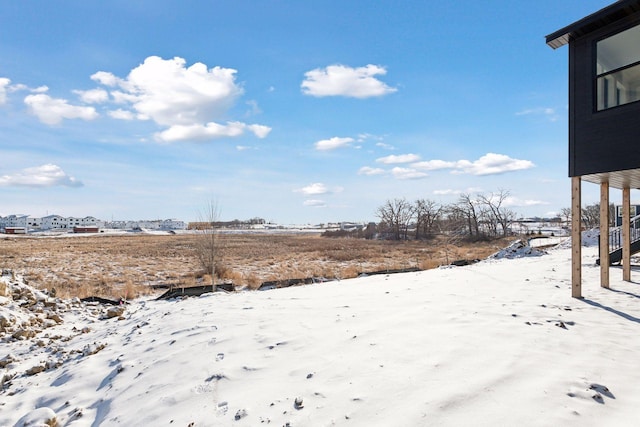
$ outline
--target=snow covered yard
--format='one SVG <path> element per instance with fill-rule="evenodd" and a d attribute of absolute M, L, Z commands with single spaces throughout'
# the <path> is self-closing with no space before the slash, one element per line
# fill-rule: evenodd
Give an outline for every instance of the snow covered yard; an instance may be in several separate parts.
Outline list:
<path fill-rule="evenodd" d="M 39 294 L 41 314 L 9 298 L 0 299 L 0 323 L 4 319 L 0 355 L 3 383 L 0 393 L 0 426 L 38 425 L 54 415 L 59 426 L 135 425 L 198 426 L 319 426 L 342 425 L 356 426 L 565 425 L 633 425 L 640 417 L 640 290 L 637 284 L 622 282 L 614 269 L 610 291 L 599 288 L 596 248 L 583 248 L 584 301 L 570 298 L 570 250 L 560 247 L 543 256 L 487 260 L 473 265 L 393 275 L 382 275 L 262 292 L 219 293 L 191 299 L 167 301 L 137 300 L 128 305 L 124 313 L 108 314 L 106 307 L 69 301 L 60 302 L 54 307 L 61 320 L 49 319 L 34 322 L 40 331 L 34 337 L 14 339 L 7 330 L 29 320 L 29 316 L 50 317 L 50 299 Z"/>

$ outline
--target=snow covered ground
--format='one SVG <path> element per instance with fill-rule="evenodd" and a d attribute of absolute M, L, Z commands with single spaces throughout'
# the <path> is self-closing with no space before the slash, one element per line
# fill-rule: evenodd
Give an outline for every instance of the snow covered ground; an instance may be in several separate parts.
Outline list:
<path fill-rule="evenodd" d="M 12 296 L 0 298 L 0 426 L 40 425 L 54 416 L 59 426 L 385 426 L 568 426 L 620 426 L 637 424 L 640 415 L 640 289 L 637 283 L 623 283 L 615 267 L 612 271 L 611 290 L 599 288 L 596 247 L 583 248 L 583 300 L 570 298 L 570 249 L 551 249 L 541 256 L 497 257 L 469 266 L 443 268 L 421 272 L 376 276 L 262 292 L 218 293 L 190 299 L 166 301 L 136 300 L 124 308 L 55 300 L 20 284 L 20 279 L 7 272 L 2 276 Z"/>

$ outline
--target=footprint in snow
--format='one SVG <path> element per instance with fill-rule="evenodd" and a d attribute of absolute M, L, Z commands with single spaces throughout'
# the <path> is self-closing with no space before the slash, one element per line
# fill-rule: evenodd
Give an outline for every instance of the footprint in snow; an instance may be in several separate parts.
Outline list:
<path fill-rule="evenodd" d="M 219 403 L 218 402 L 216 413 L 219 416 L 225 415 L 228 411 L 228 402 L 224 401 Z"/>
<path fill-rule="evenodd" d="M 603 385 L 594 383 L 590 384 L 584 384 L 584 383 L 580 386 L 575 386 L 571 387 L 567 395 L 572 398 L 579 398 L 584 400 L 588 400 L 590 399 L 596 402 L 601 404 L 605 404 L 604 397 L 615 399 L 615 397 L 607 387 Z"/>
<path fill-rule="evenodd" d="M 574 326 L 575 324 L 575 322 L 571 321 L 551 320 L 547 320 L 548 323 L 553 323 L 554 325 L 555 326 L 564 329 L 568 329 L 567 325 L 568 326 Z"/>
<path fill-rule="evenodd" d="M 600 394 L 612 399 L 615 399 L 615 397 L 607 387 L 603 385 L 595 383 L 593 383 L 589 385 L 589 389 L 595 391 Z"/>

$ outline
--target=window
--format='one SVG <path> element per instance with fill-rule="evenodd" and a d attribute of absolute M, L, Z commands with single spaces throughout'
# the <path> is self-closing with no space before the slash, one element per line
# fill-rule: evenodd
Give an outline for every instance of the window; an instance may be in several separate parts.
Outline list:
<path fill-rule="evenodd" d="M 637 205 L 630 205 L 630 218 L 635 218 L 633 217 L 637 216 Z M 616 207 L 616 216 L 622 218 L 623 208 L 623 207 L 619 205 L 617 206 Z"/>
<path fill-rule="evenodd" d="M 597 110 L 599 111 L 640 100 L 640 25 L 639 25 L 597 42 L 596 46 L 597 56 L 596 72 L 597 76 L 596 82 L 597 88 Z"/>

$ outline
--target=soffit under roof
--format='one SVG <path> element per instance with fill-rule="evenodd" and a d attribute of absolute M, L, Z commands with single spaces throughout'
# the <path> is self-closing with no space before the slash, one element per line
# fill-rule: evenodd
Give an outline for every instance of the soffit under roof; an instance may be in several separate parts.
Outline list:
<path fill-rule="evenodd" d="M 600 10 L 553 33 L 546 36 L 546 43 L 554 49 L 556 49 L 568 43 L 573 39 L 578 38 L 610 24 L 625 18 L 632 14 L 640 11 L 640 0 L 620 0 L 615 3 Z"/>
<path fill-rule="evenodd" d="M 622 189 L 626 187 L 633 189 L 640 189 L 640 169 L 633 169 L 629 170 L 606 172 L 581 176 L 581 180 L 597 184 L 608 182 L 611 188 Z"/>

